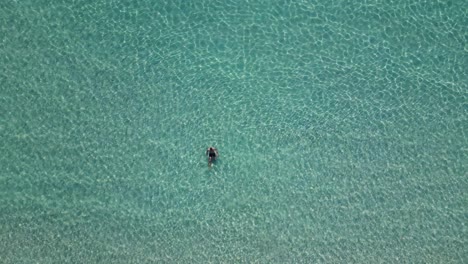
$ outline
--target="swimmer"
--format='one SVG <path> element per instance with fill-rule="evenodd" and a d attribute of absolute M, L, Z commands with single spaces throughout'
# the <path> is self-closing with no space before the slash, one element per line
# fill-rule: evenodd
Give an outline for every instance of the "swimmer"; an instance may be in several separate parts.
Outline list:
<path fill-rule="evenodd" d="M 216 148 L 212 147 L 209 147 L 206 151 L 206 155 L 208 158 L 208 166 L 211 167 L 213 162 L 219 157 L 219 154 Z"/>

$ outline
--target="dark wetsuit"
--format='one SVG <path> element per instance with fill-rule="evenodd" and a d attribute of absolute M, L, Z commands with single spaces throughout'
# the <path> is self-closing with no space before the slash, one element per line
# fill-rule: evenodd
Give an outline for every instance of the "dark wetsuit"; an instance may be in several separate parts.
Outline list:
<path fill-rule="evenodd" d="M 215 149 L 208 149 L 207 152 L 208 158 L 209 156 L 210 161 L 213 160 L 215 160 L 217 156 L 217 153 Z"/>

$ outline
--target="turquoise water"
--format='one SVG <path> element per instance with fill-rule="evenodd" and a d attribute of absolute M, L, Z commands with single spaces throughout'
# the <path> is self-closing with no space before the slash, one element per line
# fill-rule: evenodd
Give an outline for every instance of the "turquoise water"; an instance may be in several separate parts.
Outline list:
<path fill-rule="evenodd" d="M 466 263 L 468 259 L 468 180 L 467 176 L 468 84 L 467 4 L 463 1 L 246 1 L 3 1 L 0 5 L 0 213 L 0 263 L 406 263 Z M 210 170 L 203 152 L 210 144 L 218 147 L 221 157 Z"/>

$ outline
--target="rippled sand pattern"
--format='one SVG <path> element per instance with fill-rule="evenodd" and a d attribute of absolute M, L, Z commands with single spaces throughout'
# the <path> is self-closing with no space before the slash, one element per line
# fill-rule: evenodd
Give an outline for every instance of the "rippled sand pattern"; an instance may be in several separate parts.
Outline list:
<path fill-rule="evenodd" d="M 253 1 L 3 1 L 0 5 L 0 263 L 410 263 L 467 263 L 468 177 L 467 176 L 468 84 L 467 3 L 461 1 Z M 218 147 L 221 157 L 210 170 L 203 152 L 210 144 Z"/>

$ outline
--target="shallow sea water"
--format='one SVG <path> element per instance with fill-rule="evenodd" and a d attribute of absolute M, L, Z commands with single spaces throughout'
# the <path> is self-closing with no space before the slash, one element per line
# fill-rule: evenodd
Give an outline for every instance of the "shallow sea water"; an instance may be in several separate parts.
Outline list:
<path fill-rule="evenodd" d="M 467 4 L 462 1 L 259 1 L 5 1 L 0 4 L 0 137 L 0 263 L 398 263 L 464 263 L 468 261 L 467 131 L 468 117 Z M 220 158 L 210 170 L 203 152 L 210 144 L 219 148 Z"/>

